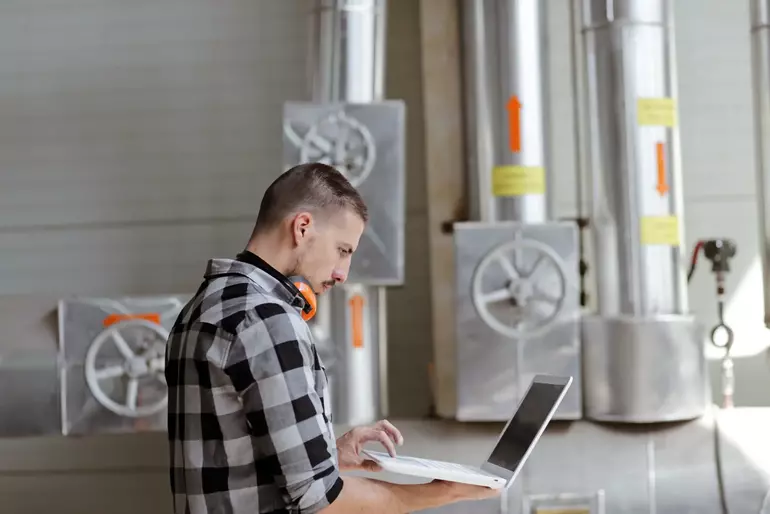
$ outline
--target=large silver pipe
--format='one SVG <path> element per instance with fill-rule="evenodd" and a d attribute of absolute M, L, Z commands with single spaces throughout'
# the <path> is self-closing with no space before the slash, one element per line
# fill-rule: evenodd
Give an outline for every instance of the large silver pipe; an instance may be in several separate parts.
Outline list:
<path fill-rule="evenodd" d="M 359 284 L 346 284 L 319 299 L 319 314 L 313 324 L 314 333 L 326 342 L 320 345 L 332 365 L 330 381 L 335 422 L 348 425 L 360 425 L 369 423 L 386 414 L 388 405 L 386 360 L 387 330 L 386 294 L 384 288 Z M 368 103 L 382 100 L 384 96 L 386 0 L 316 0 L 312 21 L 309 66 L 311 97 L 315 103 Z"/>
<path fill-rule="evenodd" d="M 598 313 L 583 320 L 583 349 L 586 416 L 597 420 L 642 423 L 690 419 L 702 415 L 708 403 L 707 379 L 701 327 L 689 313 L 683 257 L 683 199 L 676 101 L 677 93 L 672 0 L 582 0 L 584 64 L 586 68 L 588 169 L 591 176 L 591 222 L 598 295 Z"/>
<path fill-rule="evenodd" d="M 465 0 L 463 4 L 465 55 L 467 137 L 469 160 L 471 218 L 478 221 L 519 221 L 529 223 L 540 223 L 550 218 L 550 200 L 547 193 L 548 183 L 547 76 L 544 2 L 537 0 Z"/>
<path fill-rule="evenodd" d="M 591 212 L 595 251 L 599 309 L 601 314 L 642 316 L 664 314 L 683 314 L 689 310 L 683 260 L 683 206 L 679 135 L 676 119 L 676 72 L 673 39 L 672 2 L 665 0 L 583 0 L 584 37 L 587 48 L 590 157 L 592 176 Z"/>
<path fill-rule="evenodd" d="M 365 103 L 383 99 L 384 91 L 386 10 L 386 0 L 317 0 L 310 41 L 310 81 L 313 100 L 319 102 L 332 102 L 339 101 Z"/>
<path fill-rule="evenodd" d="M 763 271 L 765 325 L 770 329 L 770 209 L 768 205 L 770 198 L 770 0 L 752 0 L 751 16 L 753 89 L 754 103 L 757 191 L 757 200 L 759 212 L 760 240 L 760 251 Z"/>

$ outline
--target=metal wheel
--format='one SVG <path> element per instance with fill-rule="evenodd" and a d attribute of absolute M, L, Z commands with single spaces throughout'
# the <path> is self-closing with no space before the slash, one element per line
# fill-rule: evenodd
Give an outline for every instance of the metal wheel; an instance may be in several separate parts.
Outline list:
<path fill-rule="evenodd" d="M 347 178 L 354 187 L 359 187 L 368 177 L 372 171 L 376 160 L 376 147 L 374 139 L 367 127 L 342 111 L 330 115 L 311 126 L 307 133 L 302 137 L 295 139 L 299 146 L 301 162 L 308 162 L 317 161 L 335 167 Z"/>
<path fill-rule="evenodd" d="M 497 246 L 481 260 L 474 274 L 472 285 L 472 300 L 479 315 L 487 325 L 501 334 L 511 338 L 522 338 L 539 336 L 549 330 L 562 311 L 567 289 L 567 277 L 561 257 L 550 247 L 536 240 L 517 238 Z"/>
<path fill-rule="evenodd" d="M 164 373 L 165 369 L 164 350 L 169 334 L 167 330 L 158 324 L 142 319 L 132 319 L 117 323 L 105 329 L 93 340 L 86 354 L 85 367 L 85 378 L 90 391 L 99 403 L 116 414 L 127 417 L 138 418 L 155 414 L 166 407 L 168 398 L 166 389 Z M 154 392 L 159 398 L 150 397 L 147 403 L 140 404 L 140 394 L 143 389 L 147 392 Z M 114 400 L 111 394 L 118 383 L 124 392 L 122 401 Z M 107 359 L 106 355 L 115 354 L 115 349 L 120 356 L 116 358 Z M 103 360 L 109 360 L 110 364 L 104 365 Z M 128 344 L 130 339 L 134 344 Z"/>

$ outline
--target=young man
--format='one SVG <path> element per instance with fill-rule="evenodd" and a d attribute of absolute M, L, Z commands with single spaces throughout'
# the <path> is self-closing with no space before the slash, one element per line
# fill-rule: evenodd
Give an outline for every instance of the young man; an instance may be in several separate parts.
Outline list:
<path fill-rule="evenodd" d="M 366 441 L 379 441 L 394 455 L 394 445 L 403 443 L 401 433 L 387 421 L 354 429 L 335 441 L 332 425 L 326 374 L 301 313 L 306 301 L 291 277 L 301 277 L 318 295 L 346 279 L 353 254 L 367 222 L 367 208 L 358 193 L 338 171 L 321 163 L 299 165 L 281 175 L 265 192 L 254 230 L 245 250 L 234 259 L 210 259 L 201 287 L 182 311 L 169 338 L 166 357 L 166 375 L 169 391 L 168 418 L 171 486 L 176 514 L 241 513 L 404 513 L 463 500 L 493 497 L 497 492 L 487 488 L 440 482 L 407 486 L 362 478 L 340 476 L 341 470 L 376 469 L 358 453 Z"/>

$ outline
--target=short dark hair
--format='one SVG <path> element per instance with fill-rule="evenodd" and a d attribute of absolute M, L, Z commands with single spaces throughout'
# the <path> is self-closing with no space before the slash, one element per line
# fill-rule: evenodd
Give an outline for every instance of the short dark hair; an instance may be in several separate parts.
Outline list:
<path fill-rule="evenodd" d="M 303 210 L 314 211 L 324 211 L 345 208 L 352 209 L 365 224 L 368 220 L 368 211 L 364 201 L 354 186 L 336 169 L 323 163 L 313 162 L 295 166 L 281 174 L 266 190 L 261 203 L 254 232 L 276 227 L 287 215 Z"/>

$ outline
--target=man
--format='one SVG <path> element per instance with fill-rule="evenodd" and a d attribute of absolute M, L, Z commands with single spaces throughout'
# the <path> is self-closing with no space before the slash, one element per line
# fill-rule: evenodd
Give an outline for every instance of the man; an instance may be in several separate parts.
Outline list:
<path fill-rule="evenodd" d="M 358 477 L 341 477 L 341 470 L 376 469 L 371 461 L 365 461 L 359 453 L 364 442 L 379 441 L 394 455 L 394 445 L 403 443 L 401 433 L 387 421 L 352 430 L 335 442 L 332 426 L 326 374 L 301 313 L 307 301 L 289 276 L 300 276 L 318 295 L 346 279 L 352 257 L 367 222 L 367 208 L 358 193 L 339 172 L 321 163 L 299 165 L 281 175 L 265 192 L 254 230 L 245 250 L 234 259 L 210 259 L 201 287 L 182 311 L 169 337 L 166 356 L 166 376 L 169 389 L 168 422 L 172 492 L 176 514 L 228 513 L 232 514 L 297 512 L 306 513 L 410 512 L 461 500 L 490 497 L 497 493 L 487 488 L 436 481 L 428 484 L 404 486 Z"/>

